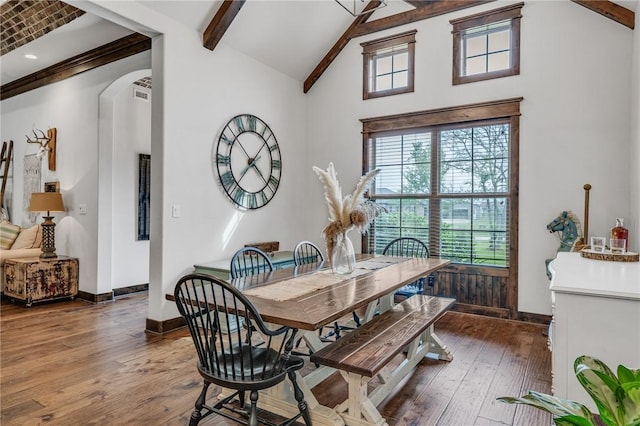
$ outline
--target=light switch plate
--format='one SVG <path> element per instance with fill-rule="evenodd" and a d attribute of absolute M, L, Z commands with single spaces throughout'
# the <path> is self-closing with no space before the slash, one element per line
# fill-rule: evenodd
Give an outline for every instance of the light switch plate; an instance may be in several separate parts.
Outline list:
<path fill-rule="evenodd" d="M 87 205 L 85 204 L 81 204 L 78 206 L 78 210 L 79 214 L 84 215 L 88 214 L 87 213 Z"/>

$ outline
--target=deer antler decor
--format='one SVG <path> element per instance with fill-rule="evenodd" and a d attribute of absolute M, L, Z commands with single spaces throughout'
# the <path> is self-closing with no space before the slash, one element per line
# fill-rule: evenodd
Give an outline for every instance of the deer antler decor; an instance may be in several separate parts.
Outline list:
<path fill-rule="evenodd" d="M 34 138 L 33 140 L 28 136 L 26 135 L 27 143 L 36 143 L 40 145 L 37 155 L 38 158 L 42 158 L 48 152 L 48 166 L 49 170 L 54 171 L 56 170 L 56 140 L 57 132 L 56 128 L 49 128 L 46 137 L 43 131 L 39 130 L 33 130 Z M 39 136 L 37 132 L 41 132 Z"/>

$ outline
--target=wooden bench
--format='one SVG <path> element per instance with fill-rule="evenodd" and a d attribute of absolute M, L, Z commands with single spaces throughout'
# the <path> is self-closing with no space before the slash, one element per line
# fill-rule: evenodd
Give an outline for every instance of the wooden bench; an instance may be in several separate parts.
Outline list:
<path fill-rule="evenodd" d="M 455 299 L 419 295 L 415 295 L 369 321 L 357 329 L 311 355 L 311 362 L 338 369 L 348 383 L 348 399 L 335 408 L 349 425 L 388 425 L 375 406 L 388 396 L 396 385 L 405 378 L 422 359 L 429 353 L 435 354 L 439 359 L 450 361 L 452 357 L 450 353 L 434 333 L 434 324 L 455 303 Z M 406 350 L 406 358 L 392 371 L 388 366 L 391 360 Z M 367 382 L 376 375 L 381 383 L 369 394 L 367 390 Z"/>

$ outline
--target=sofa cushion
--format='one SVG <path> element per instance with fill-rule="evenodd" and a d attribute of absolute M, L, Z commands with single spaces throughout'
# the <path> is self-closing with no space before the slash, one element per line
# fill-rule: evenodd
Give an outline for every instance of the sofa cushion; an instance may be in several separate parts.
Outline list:
<path fill-rule="evenodd" d="M 23 228 L 16 239 L 11 247 L 11 250 L 32 248 L 39 247 L 38 240 L 38 236 L 41 244 L 42 237 L 42 233 L 40 225 L 35 225 L 29 228 Z"/>
<path fill-rule="evenodd" d="M 0 222 L 0 249 L 5 250 L 10 249 L 17 237 L 20 231 L 20 226 L 13 224 L 7 221 L 3 221 L 5 222 Z"/>
<path fill-rule="evenodd" d="M 40 248 L 42 245 L 43 234 L 42 225 L 40 224 L 37 229 L 38 229 L 36 236 L 36 238 L 32 247 L 35 248 Z"/>

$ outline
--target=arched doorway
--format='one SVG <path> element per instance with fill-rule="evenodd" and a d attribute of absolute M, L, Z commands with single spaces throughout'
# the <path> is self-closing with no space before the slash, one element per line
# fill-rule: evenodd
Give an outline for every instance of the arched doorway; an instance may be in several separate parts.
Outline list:
<path fill-rule="evenodd" d="M 109 85 L 99 96 L 98 182 L 98 212 L 97 285 L 97 294 L 111 293 L 113 289 L 122 285 L 124 279 L 119 275 L 122 270 L 131 270 L 120 265 L 121 246 L 118 256 L 114 255 L 123 232 L 122 226 L 113 224 L 125 217 L 135 230 L 136 214 L 129 211 L 120 211 L 122 206 L 122 170 L 130 171 L 137 170 L 137 164 L 134 158 L 128 159 L 123 163 L 118 148 L 118 143 L 123 143 L 118 120 L 118 99 L 127 95 L 134 82 L 151 76 L 151 69 L 145 69 L 129 73 L 119 78 Z M 138 256 L 139 260 L 131 257 L 128 261 L 138 269 L 143 267 L 146 271 L 146 282 L 148 282 L 149 262 L 148 258 L 149 248 L 146 240 L 146 256 Z M 137 192 L 136 180 L 130 179 L 131 186 L 126 185 L 127 193 Z M 135 239 L 135 232 L 130 232 L 129 238 Z M 142 125 L 150 127 L 150 122 Z M 131 203 L 135 201 L 131 196 Z"/>

